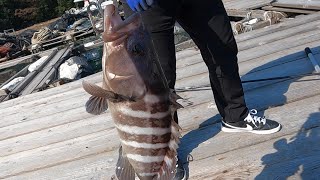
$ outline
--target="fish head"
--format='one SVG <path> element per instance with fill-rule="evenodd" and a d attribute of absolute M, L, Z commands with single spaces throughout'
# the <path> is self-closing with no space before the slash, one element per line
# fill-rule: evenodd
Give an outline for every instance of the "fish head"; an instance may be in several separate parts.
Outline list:
<path fill-rule="evenodd" d="M 102 61 L 104 80 L 109 89 L 116 93 L 133 98 L 138 98 L 146 94 L 148 85 L 152 79 L 154 72 L 154 64 L 153 60 L 154 56 L 153 49 L 151 48 L 151 40 L 149 35 L 141 21 L 141 17 L 139 14 L 135 14 L 129 17 L 125 20 L 121 19 L 120 15 L 116 13 L 115 6 L 111 4 L 106 6 L 104 10 L 104 31 L 103 35 L 104 45 L 104 52 Z"/>

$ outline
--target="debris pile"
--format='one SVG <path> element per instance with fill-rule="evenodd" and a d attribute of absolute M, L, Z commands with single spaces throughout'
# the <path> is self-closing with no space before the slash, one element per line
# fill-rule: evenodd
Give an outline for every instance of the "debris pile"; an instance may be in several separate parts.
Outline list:
<path fill-rule="evenodd" d="M 40 91 L 74 81 L 95 73 L 101 71 L 102 45 L 99 41 L 94 41 L 85 44 L 81 44 L 77 46 L 73 45 L 68 45 L 64 47 L 56 48 L 50 50 L 45 53 L 44 52 L 39 55 L 34 55 L 31 57 L 33 61 L 24 67 L 22 70 L 6 79 L 2 78 L 1 69 L 0 70 L 0 79 L 3 82 L 0 86 L 0 102 L 21 96 Z"/>
<path fill-rule="evenodd" d="M 280 22 L 280 20 L 287 17 L 288 16 L 284 13 L 275 11 L 266 11 L 262 12 L 259 14 L 256 12 L 253 16 L 253 11 L 248 11 L 245 18 L 241 20 L 236 22 L 232 22 L 232 25 L 233 31 L 235 35 L 261 28 L 275 24 Z"/>
<path fill-rule="evenodd" d="M 11 59 L 17 58 L 17 57 L 29 54 L 28 48 L 31 43 L 29 39 L 24 35 L 26 34 L 16 35 L 14 30 L 12 29 L 9 30 L 3 33 L 0 33 L 0 63 Z"/>
<path fill-rule="evenodd" d="M 239 34 L 257 29 L 266 27 L 280 22 L 289 18 L 293 18 L 298 15 L 305 14 L 317 13 L 320 9 L 320 1 L 316 0 L 301 0 L 297 1 L 287 0 L 274 0 L 268 4 L 258 8 L 254 9 L 227 9 L 227 14 L 231 17 L 232 21 L 232 26 L 234 34 Z"/>
<path fill-rule="evenodd" d="M 64 15 L 60 18 L 54 22 L 34 33 L 31 40 L 32 43 L 31 50 L 34 53 L 38 52 L 71 42 L 73 42 L 81 38 L 94 35 L 92 28 L 91 23 L 88 17 L 88 13 L 85 11 L 81 11 L 73 8 L 68 11 L 66 11 Z"/>

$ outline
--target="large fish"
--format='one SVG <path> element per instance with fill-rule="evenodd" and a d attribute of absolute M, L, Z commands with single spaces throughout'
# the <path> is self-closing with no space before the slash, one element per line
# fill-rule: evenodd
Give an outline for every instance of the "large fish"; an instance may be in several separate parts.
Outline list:
<path fill-rule="evenodd" d="M 116 12 L 115 6 L 111 4 L 106 6 L 104 12 L 104 31 L 103 35 L 104 45 L 104 52 L 102 61 L 103 71 L 103 83 L 102 87 L 87 82 L 83 82 L 84 89 L 92 96 L 86 104 L 87 111 L 94 114 L 99 114 L 109 108 L 116 128 L 119 136 L 122 148 L 119 153 L 119 158 L 116 167 L 116 178 L 122 180 L 131 180 L 135 179 L 135 174 L 142 180 L 152 180 L 156 179 L 171 180 L 175 176 L 176 157 L 179 140 L 179 126 L 174 122 L 173 117 L 174 112 L 182 106 L 175 102 L 179 97 L 173 93 L 165 85 L 159 69 L 156 65 L 156 58 L 150 37 L 143 25 L 139 14 L 135 14 L 123 21 Z"/>

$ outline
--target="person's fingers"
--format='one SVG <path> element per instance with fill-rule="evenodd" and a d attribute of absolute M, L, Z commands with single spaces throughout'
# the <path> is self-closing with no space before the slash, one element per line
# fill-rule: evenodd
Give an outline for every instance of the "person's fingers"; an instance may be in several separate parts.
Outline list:
<path fill-rule="evenodd" d="M 143 11 L 143 10 L 139 3 L 138 2 L 135 6 L 136 11 L 140 12 Z"/>
<path fill-rule="evenodd" d="M 130 3 L 130 5 L 128 2 L 129 7 L 134 11 L 136 11 L 134 6 Z"/>
<path fill-rule="evenodd" d="M 141 0 L 140 5 L 144 10 L 147 10 L 149 8 L 146 2 L 146 0 Z"/>
<path fill-rule="evenodd" d="M 145 0 L 147 5 L 150 6 L 153 4 L 154 0 Z"/>

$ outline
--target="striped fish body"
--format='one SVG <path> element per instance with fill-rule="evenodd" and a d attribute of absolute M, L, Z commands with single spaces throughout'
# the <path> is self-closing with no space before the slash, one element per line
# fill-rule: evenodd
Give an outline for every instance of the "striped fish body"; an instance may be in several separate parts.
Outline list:
<path fill-rule="evenodd" d="M 163 174 L 173 173 L 172 170 L 175 165 L 175 158 L 178 140 L 178 132 L 172 118 L 172 105 L 171 107 L 168 93 L 160 94 L 147 94 L 140 100 L 136 102 L 122 102 L 110 103 L 109 106 L 116 128 L 117 128 L 124 154 L 125 155 L 139 177 L 144 180 L 155 179 Z"/>
<path fill-rule="evenodd" d="M 134 180 L 136 175 L 143 180 L 172 180 L 175 174 L 176 156 L 176 151 L 178 147 L 179 137 L 178 125 L 173 121 L 173 114 L 180 106 L 176 101 L 179 97 L 165 87 L 159 72 L 155 64 L 155 53 L 153 52 L 151 40 L 149 34 L 143 26 L 140 19 L 140 15 L 136 14 L 123 21 L 116 12 L 114 5 L 106 5 L 104 12 L 104 17 L 105 23 L 103 37 L 104 43 L 104 53 L 102 61 L 103 77 L 103 88 L 83 81 L 83 88 L 92 96 L 86 104 L 87 111 L 93 114 L 99 114 L 109 107 L 110 111 L 121 142 L 121 149 L 116 170 L 116 178 L 122 180 Z"/>

